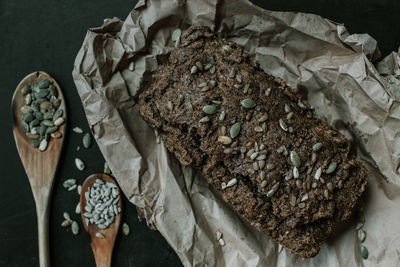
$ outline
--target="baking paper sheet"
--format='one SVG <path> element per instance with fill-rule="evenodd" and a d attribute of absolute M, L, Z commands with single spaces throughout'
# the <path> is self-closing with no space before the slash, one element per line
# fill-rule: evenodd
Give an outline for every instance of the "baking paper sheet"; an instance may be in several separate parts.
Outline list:
<path fill-rule="evenodd" d="M 95 139 L 127 198 L 136 206 L 141 218 L 145 218 L 149 226 L 162 234 L 186 266 L 384 266 L 400 266 L 400 177 L 398 168 L 400 163 L 400 124 L 399 55 L 394 52 L 376 65 L 370 62 L 380 56 L 376 41 L 367 34 L 349 34 L 344 26 L 312 14 L 266 11 L 244 0 L 162 0 L 141 0 L 124 21 L 116 18 L 109 19 L 100 27 L 88 31 L 74 64 L 73 77 Z M 157 69 L 156 55 L 167 54 L 174 46 L 170 36 L 176 28 L 185 29 L 192 25 L 209 25 L 222 37 L 236 42 L 254 56 L 266 73 L 284 78 L 290 86 L 299 86 L 305 90 L 309 103 L 314 106 L 319 117 L 334 125 L 351 140 L 361 160 L 369 169 L 368 185 L 363 201 L 367 238 L 364 243 L 370 254 L 368 260 L 362 260 L 359 253 L 359 244 L 354 227 L 357 221 L 351 222 L 326 243 L 315 258 L 304 260 L 283 250 L 279 251 L 277 243 L 252 227 L 233 212 L 195 170 L 181 167 L 177 161 L 166 149 L 162 143 L 158 144 L 154 132 L 140 117 L 136 103 L 138 94 L 148 83 L 151 72 Z M 222 232 L 226 245 L 222 248 L 215 239 L 216 230 Z"/>

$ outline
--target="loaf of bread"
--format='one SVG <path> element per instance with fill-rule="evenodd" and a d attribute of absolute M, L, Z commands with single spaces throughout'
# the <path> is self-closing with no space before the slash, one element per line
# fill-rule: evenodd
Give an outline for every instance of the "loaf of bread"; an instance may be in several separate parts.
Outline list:
<path fill-rule="evenodd" d="M 348 219 L 366 185 L 367 171 L 356 159 L 347 139 L 335 129 L 322 120 L 318 119 L 297 88 L 289 88 L 282 79 L 266 74 L 258 65 L 253 57 L 244 52 L 237 44 L 218 37 L 207 27 L 189 28 L 182 37 L 180 45 L 165 59 L 160 61 L 159 69 L 154 73 L 152 84 L 142 92 L 139 98 L 139 106 L 142 117 L 157 130 L 169 151 L 175 155 L 182 165 L 200 169 L 205 179 L 220 192 L 224 200 L 242 217 L 290 251 L 304 258 L 311 257 L 317 254 L 321 245 L 333 232 L 337 223 Z"/>

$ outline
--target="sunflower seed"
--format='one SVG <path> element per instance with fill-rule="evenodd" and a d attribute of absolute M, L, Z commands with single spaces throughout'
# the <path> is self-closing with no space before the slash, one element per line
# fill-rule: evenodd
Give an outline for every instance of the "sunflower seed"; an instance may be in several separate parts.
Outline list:
<path fill-rule="evenodd" d="M 245 148 L 244 146 L 240 148 L 240 152 L 243 153 L 245 153 L 247 149 L 246 150 L 246 146 Z"/>
<path fill-rule="evenodd" d="M 231 128 L 230 129 L 230 134 L 231 138 L 235 138 L 239 135 L 240 129 L 241 126 L 239 122 L 236 122 L 238 123 L 233 124 Z"/>
<path fill-rule="evenodd" d="M 214 80 L 210 80 L 209 83 L 211 87 L 214 87 L 216 85 L 216 81 Z"/>
<path fill-rule="evenodd" d="M 258 162 L 256 161 L 254 162 L 253 163 L 253 169 L 256 171 L 259 169 Z"/>
<path fill-rule="evenodd" d="M 299 156 L 296 151 L 292 150 L 290 153 L 290 159 L 291 163 L 293 166 L 300 167 L 301 163 L 300 157 Z"/>
<path fill-rule="evenodd" d="M 228 145 L 232 143 L 232 139 L 230 137 L 226 136 L 219 136 L 218 138 L 218 142 L 219 142 L 225 145 Z"/>
<path fill-rule="evenodd" d="M 289 106 L 290 105 L 286 104 L 285 103 L 284 108 L 285 113 L 289 113 L 291 111 Z"/>
<path fill-rule="evenodd" d="M 312 155 L 311 159 L 312 163 L 315 163 L 317 159 L 317 154 L 316 153 L 312 153 Z"/>
<path fill-rule="evenodd" d="M 256 104 L 252 99 L 245 99 L 241 101 L 241 105 L 246 108 L 249 109 L 253 108 L 257 105 Z"/>
<path fill-rule="evenodd" d="M 212 66 L 209 70 L 211 74 L 214 74 L 216 70 L 215 66 Z"/>
<path fill-rule="evenodd" d="M 265 188 L 267 184 L 267 181 L 265 180 L 263 180 L 260 185 L 262 188 Z"/>
<path fill-rule="evenodd" d="M 329 193 L 328 189 L 325 189 L 324 192 L 324 196 L 327 200 L 329 197 Z"/>
<path fill-rule="evenodd" d="M 225 187 L 227 187 L 225 182 L 222 182 L 221 185 L 221 189 L 223 190 L 227 188 Z"/>
<path fill-rule="evenodd" d="M 265 96 L 269 96 L 271 92 L 271 88 L 267 88 L 265 92 Z"/>
<path fill-rule="evenodd" d="M 363 259 L 367 259 L 369 255 L 368 249 L 363 245 L 361 245 L 360 248 L 360 252 L 361 256 Z"/>
<path fill-rule="evenodd" d="M 87 150 L 91 145 L 92 141 L 91 137 L 89 133 L 87 133 L 83 136 L 82 143 L 83 141 L 83 145 Z"/>
<path fill-rule="evenodd" d="M 297 105 L 301 108 L 303 109 L 307 107 L 300 101 L 298 101 Z"/>
<path fill-rule="evenodd" d="M 266 155 L 264 154 L 257 156 L 256 160 L 265 160 L 266 159 Z"/>
<path fill-rule="evenodd" d="M 256 151 L 254 149 L 250 149 L 247 153 L 247 155 L 245 156 L 249 157 Z"/>
<path fill-rule="evenodd" d="M 327 186 L 327 189 L 331 192 L 333 192 L 334 188 L 333 184 L 330 182 L 328 182 L 326 186 Z"/>
<path fill-rule="evenodd" d="M 317 187 L 317 183 L 315 182 L 312 183 L 312 188 L 316 188 Z"/>
<path fill-rule="evenodd" d="M 67 219 L 65 220 L 61 223 L 61 227 L 67 227 L 71 225 L 72 224 L 72 220 Z"/>
<path fill-rule="evenodd" d="M 212 64 L 208 63 L 204 66 L 204 70 L 207 71 L 212 67 Z"/>
<path fill-rule="evenodd" d="M 202 71 L 203 70 L 203 66 L 201 62 L 199 61 L 198 60 L 195 64 L 198 69 L 198 70 Z"/>
<path fill-rule="evenodd" d="M 271 197 L 273 196 L 275 192 L 274 193 L 274 189 L 272 189 L 268 191 L 266 195 L 266 196 L 270 198 Z"/>
<path fill-rule="evenodd" d="M 258 156 L 259 152 L 253 152 L 255 153 L 251 154 L 250 159 L 253 160 Z"/>
<path fill-rule="evenodd" d="M 237 183 L 237 179 L 235 178 L 231 179 L 227 184 L 226 187 L 230 187 L 235 185 Z"/>
<path fill-rule="evenodd" d="M 318 180 L 320 179 L 322 173 L 322 169 L 320 166 L 315 173 L 314 176 L 315 179 Z"/>
<path fill-rule="evenodd" d="M 341 189 L 342 189 L 343 185 L 343 180 L 339 180 L 338 184 L 338 188 Z"/>
<path fill-rule="evenodd" d="M 286 131 L 287 132 L 288 131 L 288 127 L 286 123 L 281 119 L 279 119 L 279 124 L 282 130 Z"/>
<path fill-rule="evenodd" d="M 357 231 L 359 241 L 362 243 L 365 241 L 366 237 L 366 232 L 364 230 L 360 229 Z"/>
<path fill-rule="evenodd" d="M 71 225 L 71 230 L 74 235 L 78 235 L 79 233 L 79 226 L 77 222 L 75 221 L 73 221 Z"/>
<path fill-rule="evenodd" d="M 293 112 L 289 112 L 286 117 L 287 120 L 291 120 L 293 118 L 294 114 Z"/>
<path fill-rule="evenodd" d="M 242 78 L 238 73 L 235 78 L 238 83 L 242 83 Z"/>
<path fill-rule="evenodd" d="M 75 158 L 75 164 L 78 169 L 79 170 L 81 171 L 85 169 L 85 165 L 81 159 L 77 158 Z"/>
<path fill-rule="evenodd" d="M 295 179 L 299 178 L 299 171 L 297 167 L 295 165 L 293 168 L 293 176 Z"/>
<path fill-rule="evenodd" d="M 173 109 L 173 103 L 172 102 L 168 100 L 167 105 L 168 109 L 172 111 Z"/>
<path fill-rule="evenodd" d="M 319 142 L 315 144 L 314 144 L 312 148 L 314 150 L 312 151 L 317 151 L 321 149 L 323 145 L 323 144 Z"/>
<path fill-rule="evenodd" d="M 201 123 L 209 122 L 210 120 L 208 116 L 206 116 L 202 118 L 198 121 Z"/>
<path fill-rule="evenodd" d="M 190 74 L 195 74 L 198 70 L 197 66 L 192 66 L 190 72 L 192 73 Z"/>
<path fill-rule="evenodd" d="M 337 166 L 337 163 L 335 162 L 331 162 L 328 166 L 328 167 L 325 171 L 325 173 L 329 174 L 334 172 Z"/>
<path fill-rule="evenodd" d="M 44 151 L 46 150 L 48 143 L 49 142 L 45 139 L 44 139 L 40 142 L 39 146 L 39 150 L 43 152 Z"/>
<path fill-rule="evenodd" d="M 221 237 L 218 241 L 221 247 L 222 245 L 222 247 L 225 246 L 225 242 Z"/>
<path fill-rule="evenodd" d="M 259 126 L 255 126 L 257 127 L 254 127 L 254 131 L 258 133 L 259 133 L 263 132 L 263 128 Z"/>

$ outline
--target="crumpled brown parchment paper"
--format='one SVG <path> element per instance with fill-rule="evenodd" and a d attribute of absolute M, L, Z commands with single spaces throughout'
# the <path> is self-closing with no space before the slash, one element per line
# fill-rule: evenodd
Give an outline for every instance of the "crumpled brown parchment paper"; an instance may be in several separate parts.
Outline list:
<path fill-rule="evenodd" d="M 76 58 L 73 71 L 73 77 L 84 107 L 88 121 L 97 142 L 125 195 L 137 208 L 140 217 L 145 218 L 149 226 L 159 230 L 186 266 L 400 266 L 400 177 L 398 168 L 400 163 L 400 80 L 399 55 L 394 52 L 377 64 L 377 68 L 369 61 L 379 57 L 376 41 L 366 34 L 349 34 L 344 26 L 312 14 L 266 11 L 244 0 L 162 0 L 141 0 L 124 21 L 115 18 L 107 20 L 101 27 L 90 29 Z M 150 73 L 157 69 L 156 55 L 169 53 L 174 46 L 170 36 L 176 28 L 185 29 L 192 25 L 208 25 L 223 37 L 236 42 L 255 57 L 267 73 L 284 78 L 290 86 L 302 86 L 307 93 L 308 100 L 319 116 L 334 125 L 352 141 L 359 155 L 370 171 L 368 188 L 364 198 L 367 238 L 365 242 L 370 254 L 368 260 L 362 260 L 359 253 L 359 244 L 354 228 L 356 221 L 341 230 L 322 247 L 320 252 L 314 259 L 304 260 L 283 250 L 279 252 L 277 243 L 250 226 L 225 205 L 214 191 L 197 172 L 189 168 L 182 168 L 166 150 L 162 143 L 158 145 L 154 132 L 140 117 L 136 104 L 138 93 L 148 82 Z M 215 241 L 216 230 L 222 232 L 226 244 L 223 248 Z"/>

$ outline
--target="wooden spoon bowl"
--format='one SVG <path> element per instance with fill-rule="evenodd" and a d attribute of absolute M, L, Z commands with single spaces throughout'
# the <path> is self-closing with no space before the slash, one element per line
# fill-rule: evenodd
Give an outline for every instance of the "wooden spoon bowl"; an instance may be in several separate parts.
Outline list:
<path fill-rule="evenodd" d="M 85 231 L 90 235 L 91 241 L 91 245 L 95 259 L 97 267 L 107 267 L 111 266 L 112 253 L 116 237 L 117 236 L 120 224 L 122 212 L 122 201 L 121 192 L 115 180 L 110 176 L 106 174 L 93 174 L 86 179 L 82 186 L 82 189 L 80 197 L 81 215 Z M 97 179 L 102 179 L 105 183 L 108 182 L 113 183 L 117 185 L 117 189 L 120 194 L 119 200 L 117 203 L 120 208 L 121 206 L 121 212 L 116 215 L 114 222 L 105 229 L 99 229 L 96 224 L 87 225 L 84 217 L 86 202 L 85 192 L 88 192 L 88 188 L 93 186 L 96 180 Z M 96 236 L 96 233 L 101 233 L 104 237 L 103 239 Z"/>
<path fill-rule="evenodd" d="M 48 231 L 49 219 L 49 203 L 55 175 L 61 152 L 66 130 L 66 103 L 60 87 L 56 81 L 48 74 L 44 72 L 34 72 L 25 77 L 18 85 L 14 93 L 11 104 L 12 108 L 14 125 L 13 130 L 15 140 L 19 154 L 30 183 L 35 201 L 38 224 L 39 258 L 41 267 L 50 266 Z M 23 130 L 20 117 L 21 113 L 21 108 L 24 104 L 24 98 L 22 94 L 22 88 L 28 84 L 36 83 L 42 79 L 50 79 L 58 92 L 58 97 L 62 100 L 59 109 L 63 109 L 63 116 L 65 120 L 64 124 L 59 127 L 58 131 L 63 135 L 59 139 L 51 138 L 49 142 L 46 150 L 42 152 L 37 148 L 31 147 L 32 140 L 26 136 L 25 131 Z"/>

